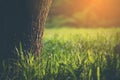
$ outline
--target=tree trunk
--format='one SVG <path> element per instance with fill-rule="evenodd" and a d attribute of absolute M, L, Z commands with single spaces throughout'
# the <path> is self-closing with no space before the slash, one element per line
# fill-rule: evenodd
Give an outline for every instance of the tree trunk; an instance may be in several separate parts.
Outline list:
<path fill-rule="evenodd" d="M 4 58 L 4 60 L 10 58 L 14 58 L 17 56 L 14 56 L 15 47 L 19 47 L 19 43 L 21 42 L 24 50 L 26 51 L 30 51 L 34 54 L 37 55 L 41 53 L 42 45 L 42 39 L 45 23 L 47 15 L 49 11 L 50 6 L 52 2 L 52 0 L 0 0 L 0 66 L 1 68 L 1 63 Z"/>
<path fill-rule="evenodd" d="M 32 51 L 32 54 L 33 52 L 36 56 L 37 55 L 41 53 L 42 45 L 42 38 L 45 24 L 46 18 L 48 14 L 49 8 L 51 4 L 52 0 L 30 0 L 26 1 L 30 3 L 27 3 L 27 7 L 29 16 L 28 15 L 28 20 L 30 20 L 28 23 L 30 24 L 28 25 L 30 28 L 30 34 L 29 32 L 27 33 L 28 39 L 30 43 L 28 45 L 28 50 Z"/>

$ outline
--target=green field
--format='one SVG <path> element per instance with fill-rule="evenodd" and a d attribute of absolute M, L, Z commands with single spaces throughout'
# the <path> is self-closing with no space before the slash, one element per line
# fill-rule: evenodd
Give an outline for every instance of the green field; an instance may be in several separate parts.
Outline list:
<path fill-rule="evenodd" d="M 45 29 L 45 31 L 43 39 L 43 48 L 41 56 L 39 58 L 33 59 L 35 58 L 32 54 L 28 54 L 27 56 L 22 55 L 24 54 L 22 49 L 21 47 L 18 51 L 19 60 L 15 61 L 14 62 L 17 67 L 18 68 L 11 73 L 13 74 L 8 74 L 10 73 L 12 69 L 10 65 L 11 64 L 5 64 L 10 67 L 5 67 L 4 69 L 5 73 L 1 76 L 0 80 L 120 80 L 120 47 L 116 50 L 115 46 L 120 44 L 120 28 L 115 28 L 105 29 L 99 28 L 101 29 L 77 29 L 61 28 L 59 29 Z M 9 76 L 2 76 L 6 74 Z"/>

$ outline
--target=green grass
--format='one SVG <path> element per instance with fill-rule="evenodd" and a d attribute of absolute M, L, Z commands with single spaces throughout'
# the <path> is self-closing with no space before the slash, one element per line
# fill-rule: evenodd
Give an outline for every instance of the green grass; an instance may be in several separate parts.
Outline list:
<path fill-rule="evenodd" d="M 105 29 L 75 29 L 64 28 L 60 29 L 45 29 L 45 31 L 43 39 L 43 51 L 40 57 L 36 58 L 30 53 L 27 55 L 25 57 L 22 49 L 22 45 L 21 47 L 17 52 L 18 56 L 18 60 L 13 61 L 14 65 L 14 67 L 9 64 L 3 64 L 4 68 L 4 73 L 1 75 L 0 80 L 120 80 L 120 53 L 118 53 L 114 51 L 114 47 L 119 44 L 120 44 L 120 30 L 119 28 Z M 7 66 L 9 67 L 5 67 L 5 65 Z"/>

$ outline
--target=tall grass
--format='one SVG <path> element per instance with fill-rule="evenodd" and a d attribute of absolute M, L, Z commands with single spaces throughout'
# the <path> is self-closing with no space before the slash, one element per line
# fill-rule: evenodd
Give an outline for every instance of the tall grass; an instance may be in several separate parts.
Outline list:
<path fill-rule="evenodd" d="M 48 30 L 50 29 L 46 30 L 45 29 L 45 34 L 43 40 L 43 46 L 42 55 L 39 57 L 35 58 L 32 54 L 33 53 L 28 53 L 28 55 L 25 55 L 22 49 L 22 47 L 20 44 L 20 49 L 16 50 L 18 55 L 18 59 L 14 61 L 13 60 L 14 66 L 14 68 L 12 65 L 8 64 L 3 64 L 3 68 L 6 68 L 2 74 L 0 80 L 120 80 L 120 54 L 114 52 L 114 47 L 118 44 L 120 44 L 120 37 L 118 34 L 120 33 L 120 29 L 82 29 L 78 30 L 74 29 L 62 29 L 56 30 L 58 29 L 54 29 Z M 11 76 L 9 73 L 13 74 L 15 74 Z"/>

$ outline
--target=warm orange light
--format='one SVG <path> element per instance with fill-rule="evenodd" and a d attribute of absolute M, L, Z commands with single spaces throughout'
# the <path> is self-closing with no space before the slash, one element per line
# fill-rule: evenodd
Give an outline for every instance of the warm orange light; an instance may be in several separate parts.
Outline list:
<path fill-rule="evenodd" d="M 120 23 L 120 0 L 64 0 L 63 4 L 64 2 L 64 4 L 61 5 L 63 6 L 58 6 L 57 9 L 56 13 L 62 15 L 60 14 L 64 14 L 66 17 L 70 18 L 74 18 L 72 19 L 76 21 L 73 21 L 73 24 L 75 24 L 79 26 L 80 25 L 85 25 L 90 26 L 88 25 L 93 26 L 98 25 L 98 26 L 102 24 L 103 27 L 105 25 L 103 24 L 110 25 L 110 27 L 112 23 L 113 27 L 115 25 L 119 25 Z"/>
<path fill-rule="evenodd" d="M 92 0 L 91 5 L 90 6 L 93 11 L 98 15 L 101 17 L 102 17 L 102 16 L 107 18 L 112 17 L 116 17 L 117 14 L 117 17 L 120 13 L 120 11 L 119 6 L 120 8 L 119 4 L 120 6 L 119 2 L 120 2 L 119 0 Z"/>

